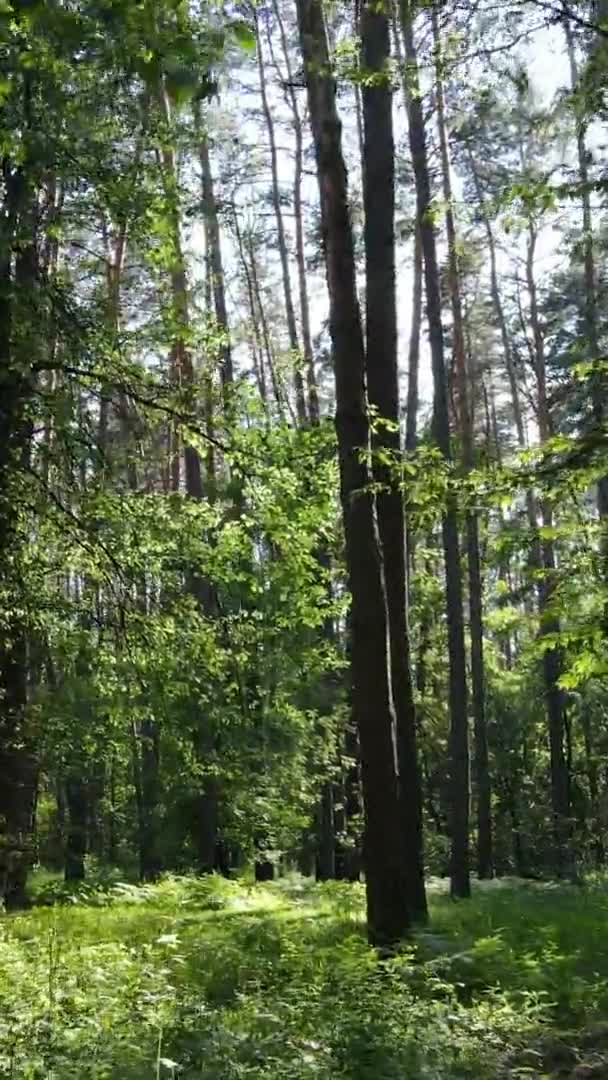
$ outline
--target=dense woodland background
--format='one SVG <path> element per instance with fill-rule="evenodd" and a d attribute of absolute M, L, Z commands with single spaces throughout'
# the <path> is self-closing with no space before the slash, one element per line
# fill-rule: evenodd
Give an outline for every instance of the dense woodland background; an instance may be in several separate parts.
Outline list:
<path fill-rule="evenodd" d="M 37 862 L 78 881 L 106 864 L 153 881 L 163 870 L 238 871 L 253 866 L 260 881 L 294 867 L 322 879 L 366 877 L 369 940 L 389 944 L 426 915 L 424 874 L 450 875 L 453 896 L 468 897 L 471 874 L 580 877 L 605 863 L 608 811 L 606 309 L 606 89 L 608 85 L 608 10 L 601 0 L 492 0 L 356 5 L 305 0 L 226 5 L 170 0 L 4 0 L 0 4 L 0 888 L 7 908 L 25 904 L 28 870 Z"/>

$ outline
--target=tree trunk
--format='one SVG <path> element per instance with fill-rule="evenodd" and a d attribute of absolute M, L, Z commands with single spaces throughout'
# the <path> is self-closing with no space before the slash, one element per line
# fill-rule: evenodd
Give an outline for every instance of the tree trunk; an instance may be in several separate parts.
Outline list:
<path fill-rule="evenodd" d="M 594 743 L 592 722 L 587 710 L 586 704 L 584 704 L 581 713 L 581 725 L 583 733 L 585 764 L 589 796 L 590 823 L 588 831 L 592 844 L 595 862 L 597 869 L 603 867 L 605 858 L 605 849 L 600 807 L 598 764 Z"/>
<path fill-rule="evenodd" d="M 417 443 L 417 428 L 419 401 L 419 370 L 420 342 L 422 318 L 422 294 L 423 260 L 420 231 L 417 224 L 415 228 L 413 271 L 412 311 L 408 356 L 408 376 L 405 445 L 406 452 L 411 453 L 415 451 Z"/>
<path fill-rule="evenodd" d="M 186 264 L 182 248 L 180 210 L 177 200 L 177 175 L 174 149 L 166 144 L 161 151 L 163 180 L 172 226 L 173 263 L 171 270 L 171 281 L 175 335 L 173 349 L 180 382 L 192 400 L 196 392 L 192 359 L 187 343 L 190 321 Z M 218 802 L 218 788 L 214 778 L 210 777 L 202 783 L 198 806 L 204 816 L 199 825 L 201 831 L 200 844 L 205 853 L 205 869 L 207 869 L 208 852 L 213 851 L 213 865 L 217 848 Z M 186 496 L 199 502 L 204 496 L 200 455 L 195 447 L 186 445 L 184 450 Z M 189 572 L 187 576 L 187 588 L 205 612 L 215 612 L 216 600 L 212 586 L 199 572 Z M 213 758 L 214 740 L 208 729 L 208 719 L 201 716 L 197 736 L 197 750 L 204 750 L 203 765 Z M 165 87 L 161 79 L 159 87 L 158 102 L 165 125 L 170 128 L 171 112 Z M 151 764 L 154 758 L 156 743 L 151 734 Z M 142 776 L 142 796 L 145 791 L 145 776 Z M 231 369 L 230 363 L 224 373 L 225 380 Z"/>
<path fill-rule="evenodd" d="M 251 340 L 255 375 L 262 404 L 267 420 L 270 421 L 266 376 L 266 364 L 268 357 L 268 343 L 262 337 L 252 276 L 248 262 L 236 214 L 233 219 L 239 260 L 245 285 L 251 323 Z"/>
<path fill-rule="evenodd" d="M 494 235 L 489 215 L 481 187 L 477 165 L 469 149 L 468 154 L 469 164 L 475 187 L 479 206 L 486 233 L 490 258 L 490 274 L 491 296 L 495 314 L 500 331 L 506 370 L 509 384 L 513 415 L 519 449 L 524 450 L 527 446 L 527 442 L 516 370 L 511 344 L 499 289 Z M 538 538 L 538 510 L 533 490 L 527 490 L 526 495 L 526 511 L 531 535 L 530 560 L 530 567 L 533 572 L 541 568 L 541 553 Z"/>
<path fill-rule="evenodd" d="M 419 402 L 419 366 L 422 317 L 423 279 L 423 256 L 420 231 L 416 220 L 414 229 L 413 276 L 411 321 L 408 354 L 408 373 L 405 442 L 406 453 L 414 453 L 417 443 L 417 426 Z M 401 41 L 399 22 L 393 7 L 392 24 L 394 48 L 397 65 L 400 70 L 404 104 L 407 112 L 409 108 L 409 98 L 410 90 Z"/>
<path fill-rule="evenodd" d="M 140 855 L 140 873 L 143 881 L 153 881 L 158 878 L 161 868 L 161 861 L 159 849 L 160 739 L 157 722 L 150 720 L 143 720 L 139 726 L 138 738 L 140 749 L 141 808 Z"/>
<path fill-rule="evenodd" d="M 518 445 L 523 449 L 526 444 L 519 390 L 513 355 L 499 288 L 496 255 L 496 249 L 492 225 L 481 187 L 477 165 L 470 150 L 467 154 L 476 192 L 478 205 L 485 229 L 488 242 L 488 250 L 490 258 L 490 282 L 492 302 L 501 337 L 506 368 L 510 389 L 514 420 L 518 439 Z"/>
<path fill-rule="evenodd" d="M 586 141 L 586 128 L 585 105 L 581 108 L 575 99 L 576 121 L 576 137 L 581 197 L 584 281 L 585 287 L 583 310 L 583 320 L 587 347 L 591 353 L 592 370 L 590 380 L 592 423 L 598 433 L 605 430 L 606 398 L 608 391 L 608 381 L 602 366 L 604 361 L 599 339 L 597 315 L 597 278 L 595 266 L 594 239 L 589 184 L 588 151 Z M 600 539 L 602 567 L 604 580 L 608 585 L 608 473 L 601 476 L 597 482 L 597 504 L 602 534 Z M 563 25 L 566 37 L 570 69 L 572 91 L 577 92 L 579 79 L 572 28 L 568 18 L 564 18 Z M 608 633 L 608 600 L 604 606 L 604 616 L 605 628 Z M 608 9 L 604 3 L 604 15 Z"/>
<path fill-rule="evenodd" d="M 37 776 L 37 764 L 28 728 L 27 699 L 28 643 L 26 626 L 17 613 L 22 609 L 19 580 L 19 551 L 21 539 L 19 476 L 29 457 L 31 430 L 28 410 L 33 390 L 32 364 L 36 353 L 34 308 L 37 278 L 35 230 L 26 179 L 26 163 L 18 168 L 5 159 L 3 166 L 5 194 L 0 224 L 0 439 L 0 586 L 6 611 L 11 615 L 0 636 L 0 894 L 7 909 L 25 906 L 27 874 L 33 858 L 33 826 Z M 15 238 L 18 231 L 22 245 L 15 259 L 14 280 L 12 269 Z"/>
<path fill-rule="evenodd" d="M 560 647 L 552 644 L 543 651 L 543 670 L 549 738 L 552 812 L 553 816 L 554 866 L 559 876 L 572 874 L 574 870 L 571 846 L 570 809 L 570 777 L 565 748 L 566 730 L 566 710 L 564 693 L 559 684 L 563 665 Z M 528 236 L 526 266 L 537 390 L 537 417 L 541 445 L 552 436 L 552 424 L 547 395 L 544 338 L 538 307 L 537 291 L 534 270 L 534 259 L 537 233 L 531 219 L 528 224 Z M 545 496 L 540 502 L 542 525 L 547 532 L 542 537 L 540 551 L 543 576 L 539 586 L 540 637 L 560 634 L 560 620 L 552 611 L 552 595 L 555 587 L 556 569 L 555 548 L 549 532 L 553 527 L 553 509 L 549 499 Z"/>
<path fill-rule="evenodd" d="M 300 318 L 303 348 L 303 357 L 306 374 L 308 415 L 312 424 L 319 422 L 320 415 L 311 330 L 305 255 L 304 221 L 302 201 L 303 153 L 303 131 L 294 78 L 287 40 L 278 0 L 273 0 L 273 9 L 279 28 L 286 71 L 285 88 L 285 96 L 291 108 L 295 143 L 294 196 L 294 218 L 300 306 Z"/>
<path fill-rule="evenodd" d="M 238 221 L 238 210 L 233 217 L 233 222 L 241 263 L 245 277 L 252 316 L 252 325 L 259 344 L 259 355 L 265 355 L 279 419 L 283 421 L 285 417 L 285 396 L 276 365 L 262 298 L 253 243 L 251 239 L 243 238 Z M 264 388 L 260 390 L 263 402 L 265 397 L 265 379 Z"/>
<path fill-rule="evenodd" d="M 449 748 L 450 827 L 451 835 L 451 889 L 453 897 L 468 897 L 470 893 L 469 862 L 469 761 L 466 666 L 463 613 L 462 581 L 458 532 L 457 508 L 453 497 L 448 496 L 442 524 L 446 582 L 446 607 L 448 631 L 450 723 Z M 408 74 L 412 91 L 408 98 L 409 139 L 416 187 L 418 223 L 424 260 L 427 309 L 434 387 L 433 434 L 445 462 L 451 462 L 450 433 L 439 276 L 435 231 L 433 220 L 425 125 L 420 88 L 410 0 L 400 0 L 400 12 Z"/>
<path fill-rule="evenodd" d="M 66 806 L 65 787 L 62 775 L 60 773 L 53 784 L 56 806 L 52 844 L 52 856 L 49 862 L 53 869 L 59 870 L 64 869 L 65 865 L 64 855 L 66 839 Z"/>
<path fill-rule="evenodd" d="M 65 785 L 66 800 L 68 815 L 68 824 L 66 837 L 64 878 L 66 882 L 83 881 L 85 877 L 85 866 L 87 823 L 87 793 L 81 770 L 70 773 L 67 777 Z"/>
<path fill-rule="evenodd" d="M 106 772 L 105 761 L 100 757 L 96 757 L 92 764 L 92 771 L 87 783 L 87 850 L 100 861 L 103 861 L 105 847 L 104 838 L 104 825 L 102 811 L 102 806 L 104 798 L 106 779 Z"/>
<path fill-rule="evenodd" d="M 318 881 L 334 880 L 336 875 L 335 814 L 333 784 L 328 779 L 323 785 L 317 817 L 317 842 L 316 877 Z"/>
<path fill-rule="evenodd" d="M 116 865 L 118 858 L 118 832 L 117 809 L 117 791 L 116 776 L 117 766 L 115 754 L 113 754 L 110 761 L 109 770 L 109 815 L 107 835 L 108 841 L 107 857 L 111 866 Z"/>
<path fill-rule="evenodd" d="M 346 172 L 341 148 L 341 126 L 337 111 L 335 83 L 331 77 L 326 33 L 320 0 L 297 0 L 298 19 L 318 177 L 330 308 L 330 319 L 336 386 L 336 417 L 347 569 L 351 596 L 353 711 L 360 738 L 365 824 L 364 852 L 369 940 L 375 945 L 386 946 L 396 943 L 408 928 L 407 879 L 396 760 L 395 721 L 391 692 L 387 634 L 386 600 L 377 524 L 366 456 L 370 441 L 365 392 L 365 357 L 360 315 L 356 293 L 353 241 L 348 205 Z"/>
<path fill-rule="evenodd" d="M 583 319 L 587 346 L 591 353 L 591 361 L 595 368 L 590 378 L 591 400 L 594 427 L 601 433 L 606 425 L 604 420 L 608 387 L 605 374 L 601 369 L 602 353 L 600 348 L 597 317 L 597 278 L 595 266 L 594 240 L 589 182 L 588 153 L 586 134 L 585 106 L 576 105 L 576 139 L 581 197 L 584 283 L 585 289 L 583 311 Z M 565 32 L 570 71 L 572 92 L 578 91 L 579 76 L 572 27 L 569 19 L 565 17 L 562 24 Z M 608 519 L 608 474 L 598 480 L 597 504 L 600 520 Z M 606 569 L 608 574 L 608 547 L 606 553 Z M 603 541 L 608 545 L 608 536 Z"/>
<path fill-rule="evenodd" d="M 234 375 L 225 291 L 225 280 L 222 255 L 220 231 L 209 152 L 207 134 L 201 123 L 200 106 L 196 105 L 194 112 L 198 140 L 206 230 L 208 269 L 210 273 L 215 315 L 222 338 L 220 348 L 220 374 L 225 408 L 229 403 L 230 394 L 234 381 Z"/>
<path fill-rule="evenodd" d="M 512 783 L 509 786 L 508 803 L 508 807 L 511 824 L 511 830 L 514 868 L 517 875 L 521 877 L 525 877 L 527 873 L 527 865 L 521 832 L 520 822 L 517 801 L 517 796 Z"/>
<path fill-rule="evenodd" d="M 374 480 L 382 487 L 377 496 L 377 511 L 387 592 L 392 692 L 396 717 L 401 806 L 406 852 L 408 909 L 411 920 L 426 920 L 427 910 L 424 885 L 421 792 L 416 740 L 416 716 L 411 678 L 408 617 L 406 536 L 399 468 L 401 453 L 395 281 L 394 194 L 394 145 L 392 123 L 392 94 L 389 77 L 390 45 L 390 23 L 385 12 L 367 4 L 361 15 L 362 67 L 367 77 L 363 87 L 364 144 L 363 177 L 365 220 L 366 316 L 366 370 L 369 404 L 378 411 L 372 439 Z M 387 453 L 394 459 L 392 467 L 383 460 Z"/>
<path fill-rule="evenodd" d="M 132 721 L 130 725 L 131 747 L 131 767 L 133 790 L 135 798 L 137 833 L 136 831 L 139 860 L 139 875 L 141 880 L 145 880 L 146 868 L 148 863 L 146 830 L 145 823 L 145 814 L 143 804 L 140 747 L 139 737 L 136 722 Z"/>
<path fill-rule="evenodd" d="M 482 589 L 478 514 L 470 510 L 466 514 L 466 541 L 469 596 L 469 616 L 471 647 L 471 680 L 475 743 L 474 766 L 477 800 L 477 871 L 480 879 L 492 877 L 492 844 L 491 789 L 485 709 L 485 694 L 483 649 Z M 446 124 L 440 32 L 436 8 L 432 8 L 435 67 L 436 104 L 448 249 L 448 286 L 451 304 L 454 364 L 456 372 L 457 410 L 462 446 L 462 464 L 465 475 L 474 468 L 474 433 L 465 348 L 465 325 L 462 306 L 461 286 L 456 226 L 454 217 L 449 150 Z"/>
<path fill-rule="evenodd" d="M 259 23 L 259 16 L 254 8 L 254 14 L 257 36 L 257 56 L 261 101 L 268 135 L 271 165 L 272 187 L 272 196 L 277 232 L 277 245 L 281 264 L 284 300 L 289 342 L 294 368 L 294 381 L 298 422 L 302 424 L 307 421 L 306 402 L 301 367 L 302 360 L 298 338 L 292 292 L 287 244 L 283 216 L 279 178 L 278 161 L 274 123 L 268 99 L 263 51 Z"/>

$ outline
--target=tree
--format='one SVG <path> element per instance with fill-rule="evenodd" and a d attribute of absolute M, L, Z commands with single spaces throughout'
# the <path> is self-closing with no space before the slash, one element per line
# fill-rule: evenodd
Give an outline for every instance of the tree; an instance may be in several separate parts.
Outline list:
<path fill-rule="evenodd" d="M 466 669 L 464 637 L 462 585 L 456 503 L 449 496 L 442 523 L 446 584 L 446 604 L 450 674 L 449 704 L 451 717 L 449 758 L 450 782 L 450 826 L 452 847 L 451 880 L 452 895 L 466 898 L 470 893 L 469 870 L 469 760 Z M 418 224 L 424 260 L 426 301 L 434 385 L 433 435 L 444 461 L 450 466 L 452 458 L 451 448 L 439 274 L 426 141 L 425 123 L 419 85 L 417 55 L 412 20 L 412 10 L 408 0 L 402 0 L 400 14 L 407 67 L 406 71 L 411 87 L 408 103 L 409 140 L 416 187 Z"/>
<path fill-rule="evenodd" d="M 293 301 L 286 234 L 284 224 L 279 180 L 278 159 L 274 123 L 266 89 L 266 74 L 259 15 L 254 13 L 257 36 L 257 54 L 261 101 L 269 140 L 272 183 L 272 198 L 277 230 L 278 247 L 281 267 L 285 308 L 290 350 L 294 369 L 294 382 L 296 394 L 296 410 L 299 424 L 306 421 L 306 402 L 301 367 L 301 356 Z"/>
<path fill-rule="evenodd" d="M 360 740 L 365 821 L 364 853 L 369 941 L 377 945 L 394 944 L 408 928 L 407 877 L 398 785 L 395 737 L 395 720 L 389 672 L 385 583 L 368 459 L 370 437 L 364 386 L 365 352 L 355 285 L 355 266 L 341 135 L 322 10 L 318 0 L 298 0 L 298 20 L 318 178 L 330 308 L 330 320 L 336 388 L 336 427 L 340 465 L 341 498 L 351 599 L 351 655 L 353 690 L 353 709 Z"/>
<path fill-rule="evenodd" d="M 422 847 L 422 814 L 416 738 L 416 716 L 410 667 L 406 537 L 402 497 L 398 475 L 382 459 L 391 455 L 398 464 L 401 454 L 395 277 L 394 180 L 394 147 L 392 125 L 392 94 L 389 79 L 390 27 L 387 13 L 373 9 L 368 3 L 361 13 L 364 142 L 363 147 L 363 185 L 365 216 L 366 316 L 366 376 L 369 404 L 375 411 L 372 445 L 374 478 L 380 487 L 376 502 L 386 586 L 392 692 L 396 715 L 399 772 L 408 875 L 408 907 L 411 919 L 426 919 Z"/>
<path fill-rule="evenodd" d="M 481 879 L 492 876 L 491 784 L 489 771 L 485 703 L 483 644 L 482 588 L 478 516 L 475 511 L 469 511 L 465 518 L 468 579 L 472 702 L 475 738 L 475 775 L 477 791 L 477 873 Z M 475 463 L 474 428 L 467 361 L 457 236 L 454 212 L 443 81 L 443 63 L 440 32 L 437 11 L 433 9 L 432 16 L 435 59 L 437 118 L 441 161 L 443 194 L 446 206 L 445 214 L 448 251 L 448 287 L 451 301 L 453 350 L 456 372 L 458 426 L 462 449 L 463 473 L 469 473 Z"/>

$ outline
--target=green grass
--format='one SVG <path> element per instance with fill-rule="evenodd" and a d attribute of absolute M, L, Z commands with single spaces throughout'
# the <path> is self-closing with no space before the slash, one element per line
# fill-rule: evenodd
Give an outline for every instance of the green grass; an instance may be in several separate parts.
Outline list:
<path fill-rule="evenodd" d="M 38 899 L 63 897 L 64 903 L 35 907 L 24 915 L 0 917 L 0 1076 L 30 1080 L 136 1080 L 173 1077 L 212 1080 L 271 1077 L 282 1080 L 414 1080 L 420 1078 L 494 1077 L 508 1050 L 531 1043 L 539 1026 L 560 1030 L 584 1027 L 608 1016 L 608 893 L 601 883 L 583 888 L 498 882 L 476 888 L 472 902 L 453 904 L 437 882 L 431 888 L 431 925 L 390 961 L 380 961 L 365 943 L 362 888 L 343 884 L 318 886 L 296 879 L 261 887 L 208 878 L 167 878 L 151 888 L 108 882 L 73 897 L 43 878 L 34 883 Z"/>

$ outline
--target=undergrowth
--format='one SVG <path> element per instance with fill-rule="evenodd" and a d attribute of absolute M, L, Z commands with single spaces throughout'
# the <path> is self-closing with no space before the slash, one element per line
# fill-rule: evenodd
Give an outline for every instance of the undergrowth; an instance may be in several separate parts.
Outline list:
<path fill-rule="evenodd" d="M 26 914 L 0 917 L 0 1077 L 27 1080 L 126 1080 L 280 1078 L 284 1080 L 407 1080 L 494 1076 L 507 1051 L 531 1040 L 538 1028 L 580 1027 L 608 1015 L 608 894 L 600 883 L 587 887 L 554 887 L 502 882 L 478 887 L 471 903 L 453 904 L 438 885 L 431 889 L 431 923 L 390 960 L 380 960 L 365 942 L 362 888 L 338 883 L 317 886 L 297 878 L 257 887 L 224 879 L 168 876 L 155 885 L 140 886 L 108 878 L 74 891 L 43 877 L 34 887 L 35 906 Z"/>

